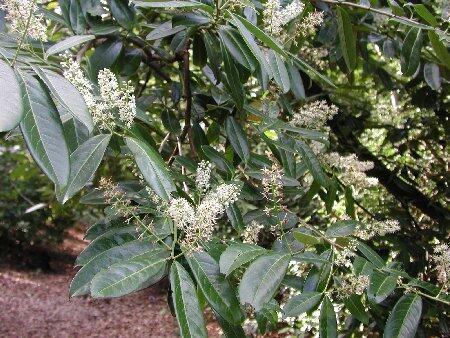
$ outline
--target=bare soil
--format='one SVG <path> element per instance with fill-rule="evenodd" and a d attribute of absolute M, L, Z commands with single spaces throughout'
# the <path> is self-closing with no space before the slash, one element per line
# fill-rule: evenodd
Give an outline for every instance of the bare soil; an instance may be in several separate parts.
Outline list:
<path fill-rule="evenodd" d="M 158 288 L 151 288 L 117 299 L 109 299 L 95 300 L 89 297 L 68 298 L 68 286 L 76 270 L 71 267 L 75 256 L 86 244 L 81 238 L 81 234 L 75 230 L 71 230 L 68 235 L 68 239 L 58 248 L 60 254 L 54 252 L 50 255 L 51 259 L 50 264 L 52 272 L 32 271 L 19 268 L 0 257 L 0 316 L 0 337 L 139 337 L 178 337 L 178 330 L 176 322 L 169 309 L 166 299 L 167 292 L 163 285 Z M 210 322 L 208 325 L 209 337 L 218 337 L 217 324 Z M 57 257 L 66 257 L 61 260 Z"/>

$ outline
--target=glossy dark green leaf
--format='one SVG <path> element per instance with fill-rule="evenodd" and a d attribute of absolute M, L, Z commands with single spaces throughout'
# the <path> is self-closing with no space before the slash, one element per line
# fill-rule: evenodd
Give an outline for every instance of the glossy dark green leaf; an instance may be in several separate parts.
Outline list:
<path fill-rule="evenodd" d="M 311 291 L 313 292 L 304 292 L 289 299 L 284 306 L 283 311 L 285 317 L 293 317 L 298 316 L 303 313 L 310 311 L 316 307 L 319 303 L 322 298 L 322 293 Z"/>
<path fill-rule="evenodd" d="M 80 4 L 80 0 L 70 0 L 69 14 L 70 24 L 74 32 L 79 35 L 80 34 L 84 34 L 87 23 L 82 9 Z"/>
<path fill-rule="evenodd" d="M 414 9 L 419 16 L 426 21 L 426 22 L 434 27 L 438 25 L 437 19 L 436 18 L 427 8 L 424 4 L 414 4 Z"/>
<path fill-rule="evenodd" d="M 225 78 L 222 79 L 225 85 L 237 108 L 241 110 L 243 107 L 245 99 L 245 93 L 243 85 L 242 85 L 238 70 L 233 60 L 227 50 L 221 45 L 222 58 L 224 62 L 224 66 Z"/>
<path fill-rule="evenodd" d="M 370 282 L 369 286 L 367 290 L 368 299 L 376 303 L 380 303 L 388 297 L 395 289 L 397 285 L 397 276 L 392 275 L 381 272 L 374 270 L 370 277 Z"/>
<path fill-rule="evenodd" d="M 290 84 L 289 75 L 286 67 L 284 61 L 280 55 L 272 50 L 269 50 L 269 63 L 271 67 L 273 76 L 275 81 L 282 91 L 283 93 L 287 93 L 290 89 Z"/>
<path fill-rule="evenodd" d="M 62 124 L 55 106 L 50 96 L 46 91 L 44 86 L 35 78 L 25 73 L 19 72 L 19 82 L 21 87 L 24 116 L 20 124 L 21 130 L 28 148 L 35 161 L 48 177 L 60 188 L 64 187 L 67 183 L 70 171 L 69 154 L 68 148 L 65 139 Z"/>
<path fill-rule="evenodd" d="M 200 252 L 192 254 L 187 260 L 192 271 L 199 286 L 212 308 L 216 311 L 227 321 L 231 323 L 238 324 L 243 320 L 243 315 L 240 308 L 239 303 L 236 297 L 235 292 L 225 278 L 220 272 L 219 264 L 208 254 L 205 252 Z"/>
<path fill-rule="evenodd" d="M 93 258 L 104 251 L 116 246 L 123 245 L 124 243 L 132 241 L 137 239 L 138 235 L 137 231 L 135 226 L 129 226 L 125 227 L 121 227 L 113 228 L 105 232 L 93 240 L 78 256 L 75 262 L 75 266 L 81 266 L 86 264 Z"/>
<path fill-rule="evenodd" d="M 226 213 L 230 222 L 234 229 L 238 230 L 243 230 L 245 227 L 242 214 L 236 203 L 232 203 L 226 210 Z"/>
<path fill-rule="evenodd" d="M 367 312 L 365 310 L 364 306 L 361 301 L 361 296 L 353 295 L 352 295 L 350 297 L 343 299 L 345 306 L 355 318 L 356 318 L 360 321 L 365 324 L 369 324 L 369 316 Z"/>
<path fill-rule="evenodd" d="M 108 0 L 108 4 L 110 8 L 112 15 L 117 22 L 123 27 L 127 29 L 132 29 L 134 22 L 134 13 L 130 6 L 128 0 Z"/>
<path fill-rule="evenodd" d="M 355 34 L 353 31 L 351 20 L 349 15 L 345 9 L 341 7 L 337 7 L 337 14 L 338 30 L 340 45 L 345 62 L 349 70 L 351 71 L 355 69 L 357 60 L 356 59 L 357 55 Z"/>
<path fill-rule="evenodd" d="M 337 333 L 337 323 L 336 316 L 333 305 L 327 296 L 325 296 L 321 306 L 319 321 L 319 338 L 337 338 L 338 334 Z"/>
<path fill-rule="evenodd" d="M 304 292 L 311 291 L 316 291 L 321 292 L 325 291 L 327 287 L 331 277 L 332 271 L 332 266 L 331 262 L 333 261 L 334 257 L 333 251 L 331 249 L 321 253 L 319 256 L 322 260 L 323 259 L 329 262 L 328 263 L 318 264 L 312 267 L 308 273 L 304 283 L 303 290 Z"/>
<path fill-rule="evenodd" d="M 212 147 L 207 145 L 203 145 L 202 148 L 203 151 L 205 156 L 221 170 L 226 172 L 229 174 L 233 174 L 234 170 L 234 169 L 231 163 L 223 156 L 216 150 Z"/>
<path fill-rule="evenodd" d="M 226 120 L 225 127 L 227 136 L 234 150 L 241 159 L 245 162 L 249 161 L 250 155 L 250 151 L 246 135 L 241 125 L 230 115 Z"/>
<path fill-rule="evenodd" d="M 95 39 L 95 35 L 74 35 L 76 36 L 72 36 L 60 41 L 48 48 L 45 54 L 47 56 L 59 53 L 71 48 L 92 40 Z"/>
<path fill-rule="evenodd" d="M 154 40 L 161 39 L 166 37 L 171 36 L 187 28 L 183 26 L 179 26 L 173 27 L 172 25 L 172 21 L 166 21 L 152 30 L 146 37 L 146 40 Z"/>
<path fill-rule="evenodd" d="M 294 238 L 301 243 L 309 245 L 314 245 L 322 243 L 322 239 L 320 237 L 314 236 L 311 232 L 306 230 L 307 229 L 294 229 L 293 234 Z"/>
<path fill-rule="evenodd" d="M 188 338 L 196 338 L 207 337 L 207 333 L 202 311 L 199 302 L 194 284 L 189 274 L 180 263 L 174 262 L 171 267 L 170 276 L 170 281 L 172 293 L 172 300 L 181 336 Z"/>
<path fill-rule="evenodd" d="M 401 69 L 404 76 L 413 76 L 416 72 L 420 65 L 420 58 L 422 45 L 423 41 L 422 30 L 418 28 L 411 28 L 408 32 L 403 42 L 401 53 Z"/>
<path fill-rule="evenodd" d="M 311 174 L 318 183 L 324 187 L 328 187 L 329 183 L 329 179 L 325 174 L 319 161 L 314 153 L 308 145 L 304 142 L 300 140 L 296 140 L 296 147 L 302 158 L 305 162 Z"/>
<path fill-rule="evenodd" d="M 438 58 L 447 69 L 450 69 L 450 54 L 447 49 L 447 48 L 436 33 L 434 31 L 430 30 L 429 32 L 428 30 L 428 36 L 431 44 L 435 53 Z"/>
<path fill-rule="evenodd" d="M 34 67 L 33 69 L 49 89 L 54 97 L 72 116 L 85 125 L 89 132 L 92 132 L 94 127 L 92 119 L 85 102 L 82 96 L 72 84 L 62 76 L 52 71 L 46 69 Z"/>
<path fill-rule="evenodd" d="M 219 265 L 220 267 L 220 272 L 226 275 L 228 275 L 238 268 L 245 264 L 250 262 L 261 255 L 266 253 L 266 249 L 260 247 L 256 245 L 245 243 L 237 243 L 229 246 L 227 248 L 220 257 Z"/>
<path fill-rule="evenodd" d="M 164 126 L 169 132 L 177 134 L 181 132 L 181 126 L 179 121 L 176 117 L 173 112 L 167 109 L 164 109 L 161 115 L 161 119 Z"/>
<path fill-rule="evenodd" d="M 356 229 L 357 225 L 358 227 L 359 222 L 354 220 L 341 220 L 343 221 L 338 221 L 336 222 L 328 228 L 325 232 L 325 236 L 330 238 L 339 237 L 345 237 L 353 234 Z"/>
<path fill-rule="evenodd" d="M 257 312 L 273 297 L 285 275 L 289 263 L 291 258 L 289 254 L 270 253 L 259 257 L 248 267 L 243 276 L 239 286 L 239 296 L 241 304 L 250 304 Z"/>
<path fill-rule="evenodd" d="M 237 31 L 227 26 L 221 26 L 218 32 L 221 39 L 224 44 L 228 50 L 235 60 L 248 69 L 253 72 L 258 66 L 258 61 Z"/>
<path fill-rule="evenodd" d="M 71 162 L 70 174 L 67 185 L 65 188 L 63 203 L 75 194 L 86 185 L 95 173 L 102 159 L 111 137 L 111 134 L 100 134 L 86 141 L 70 155 L 70 164 Z"/>
<path fill-rule="evenodd" d="M 357 256 L 356 255 L 353 261 L 353 267 L 356 274 L 357 275 L 365 275 L 369 276 L 375 268 L 375 266 L 370 262 L 364 258 Z"/>
<path fill-rule="evenodd" d="M 372 263 L 375 267 L 380 268 L 384 267 L 385 263 L 383 259 L 372 249 L 367 245 L 363 243 L 358 241 L 357 244 L 357 249 Z"/>
<path fill-rule="evenodd" d="M 422 310 L 422 300 L 420 296 L 411 292 L 402 296 L 396 304 L 388 318 L 384 330 L 383 338 L 414 338 L 420 321 Z"/>
<path fill-rule="evenodd" d="M 288 61 L 287 65 L 287 69 L 289 74 L 291 92 L 294 94 L 297 99 L 305 99 L 306 97 L 304 86 L 300 73 L 296 67 Z"/>
<path fill-rule="evenodd" d="M 89 261 L 77 272 L 70 285 L 69 293 L 70 297 L 88 294 L 90 291 L 90 284 L 95 275 L 102 270 L 107 268 L 116 263 L 125 260 L 138 256 L 154 249 L 152 245 L 149 241 L 139 239 L 126 243 L 123 245 L 111 247 L 95 256 Z"/>
<path fill-rule="evenodd" d="M 155 246 L 151 250 L 112 265 L 107 269 L 102 270 L 92 279 L 91 286 L 91 294 L 94 298 L 109 297 L 119 297 L 144 288 L 149 286 L 157 282 L 166 274 L 167 268 L 167 261 L 171 254 L 163 247 Z"/>
<path fill-rule="evenodd" d="M 125 141 L 128 147 L 134 155 L 137 164 L 146 181 L 159 197 L 168 200 L 170 197 L 171 192 L 177 190 L 165 163 L 159 154 L 159 153 L 142 141 L 134 138 L 127 137 Z"/>
<path fill-rule="evenodd" d="M 0 92 L 0 102 L 2 102 L 0 109 L 0 132 L 9 131 L 18 126 L 24 115 L 24 110 L 21 91 L 15 72 L 7 63 L 0 59 L 0 86 L 2 89 Z"/>

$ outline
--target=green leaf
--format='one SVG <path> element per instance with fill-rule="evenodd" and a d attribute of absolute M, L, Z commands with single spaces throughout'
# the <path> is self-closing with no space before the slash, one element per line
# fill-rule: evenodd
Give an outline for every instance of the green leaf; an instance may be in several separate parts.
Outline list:
<path fill-rule="evenodd" d="M 146 40 L 155 40 L 174 35 L 175 34 L 187 28 L 183 26 L 179 26 L 173 27 L 172 25 L 172 21 L 166 21 L 152 30 L 146 37 Z"/>
<path fill-rule="evenodd" d="M 355 69 L 357 61 L 356 41 L 352 26 L 350 17 L 345 9 L 341 7 L 337 7 L 337 11 L 338 33 L 339 37 L 340 45 L 344 58 L 346 64 L 349 70 L 351 71 Z"/>
<path fill-rule="evenodd" d="M 368 325 L 369 321 L 369 316 L 367 312 L 365 310 L 363 305 L 361 301 L 361 296 L 353 295 L 349 297 L 344 299 L 343 301 L 346 307 L 350 312 L 353 316 L 363 323 Z"/>
<path fill-rule="evenodd" d="M 395 289 L 397 286 L 397 276 L 392 275 L 384 273 L 374 270 L 370 277 L 370 283 L 367 292 L 368 299 L 376 303 L 380 303 L 386 299 Z"/>
<path fill-rule="evenodd" d="M 273 76 L 275 81 L 282 91 L 283 93 L 287 93 L 290 89 L 290 84 L 289 75 L 283 60 L 281 56 L 277 53 L 270 49 L 269 54 L 269 63 L 271 67 Z"/>
<path fill-rule="evenodd" d="M 305 99 L 306 97 L 305 91 L 302 79 L 300 73 L 296 67 L 290 62 L 288 62 L 287 65 L 287 69 L 289 74 L 290 82 L 291 86 L 290 87 L 292 92 L 297 99 Z"/>
<path fill-rule="evenodd" d="M 108 0 L 108 4 L 110 8 L 112 15 L 119 25 L 127 29 L 132 29 L 134 22 L 134 12 L 130 7 L 127 0 Z"/>
<path fill-rule="evenodd" d="M 78 256 L 75 262 L 75 266 L 81 266 L 87 264 L 90 260 L 94 258 L 101 253 L 109 249 L 137 239 L 138 235 L 137 231 L 135 226 L 127 226 L 129 227 L 114 228 L 106 232 L 99 236 L 88 245 Z"/>
<path fill-rule="evenodd" d="M 181 264 L 175 261 L 171 266 L 170 277 L 173 304 L 180 332 L 181 337 L 192 338 L 203 337 L 208 338 L 202 311 L 200 307 L 199 302 L 194 284 L 188 272 L 183 267 Z"/>
<path fill-rule="evenodd" d="M 357 249 L 373 264 L 376 268 L 380 268 L 384 267 L 385 263 L 383 259 L 372 249 L 367 245 L 359 241 L 357 243 Z"/>
<path fill-rule="evenodd" d="M 235 270 L 245 264 L 253 260 L 263 254 L 267 252 L 266 249 L 260 247 L 256 245 L 244 243 L 237 243 L 231 245 L 224 251 L 220 257 L 219 264 L 220 268 L 220 272 L 228 276 L 230 274 Z"/>
<path fill-rule="evenodd" d="M 309 272 L 304 282 L 303 291 L 316 291 L 321 292 L 325 291 L 328 285 L 329 281 L 331 277 L 332 269 L 332 262 L 334 258 L 333 250 L 329 249 L 321 253 L 319 257 L 329 262 L 318 265 L 312 267 Z"/>
<path fill-rule="evenodd" d="M 309 245 L 314 245 L 322 243 L 321 239 L 311 234 L 304 229 L 294 229 L 293 234 L 294 238 L 301 243 L 303 243 Z"/>
<path fill-rule="evenodd" d="M 67 145 L 64 136 L 63 128 L 56 108 L 50 96 L 46 91 L 43 85 L 35 78 L 25 73 L 19 72 L 19 81 L 21 89 L 24 113 L 24 117 L 20 124 L 21 130 L 28 148 L 35 161 L 48 177 L 57 185 L 58 189 L 64 187 L 67 183 L 70 170 L 69 153 Z"/>
<path fill-rule="evenodd" d="M 7 63 L 0 59 L 0 86 L 2 89 L 0 92 L 0 102 L 2 102 L 0 109 L 0 132 L 8 131 L 14 129 L 19 124 L 22 119 L 24 114 L 22 98 L 21 97 L 21 91 L 18 80 L 14 71 Z"/>
<path fill-rule="evenodd" d="M 171 192 L 176 190 L 175 185 L 165 164 L 159 153 L 142 141 L 134 138 L 126 137 L 126 144 L 133 154 L 140 170 L 147 182 L 157 195 L 166 200 L 169 200 Z"/>
<path fill-rule="evenodd" d="M 337 324 L 336 315 L 333 306 L 327 295 L 325 296 L 321 307 L 319 321 L 319 338 L 337 338 Z"/>
<path fill-rule="evenodd" d="M 428 36 L 431 44 L 435 53 L 438 58 L 446 68 L 450 69 L 450 54 L 447 49 L 445 45 L 441 42 L 438 35 L 433 31 L 428 31 Z"/>
<path fill-rule="evenodd" d="M 329 180 L 323 171 L 322 167 L 317 157 L 314 153 L 306 143 L 300 140 L 296 140 L 297 149 L 308 168 L 311 174 L 318 183 L 324 187 L 329 187 Z"/>
<path fill-rule="evenodd" d="M 171 254 L 162 247 L 156 246 L 150 251 L 142 253 L 142 254 L 114 264 L 96 274 L 91 283 L 91 294 L 94 298 L 107 297 L 119 297 L 144 288 L 149 286 L 157 282 L 166 274 L 167 268 L 167 261 Z"/>
<path fill-rule="evenodd" d="M 82 96 L 72 84 L 62 76 L 49 70 L 36 67 L 33 67 L 34 70 L 50 90 L 53 96 L 58 102 L 63 107 L 72 114 L 72 116 L 85 125 L 90 133 L 92 132 L 94 127 L 92 119 L 85 102 Z"/>
<path fill-rule="evenodd" d="M 47 50 L 45 53 L 46 58 L 47 57 L 64 51 L 73 47 L 77 46 L 81 44 L 95 39 L 95 35 L 76 35 L 67 38 L 53 45 L 49 48 Z"/>
<path fill-rule="evenodd" d="M 212 147 L 207 145 L 203 145 L 202 148 L 204 155 L 217 166 L 220 170 L 224 171 L 230 175 L 234 173 L 234 169 L 231 163 L 223 156 L 216 150 Z"/>
<path fill-rule="evenodd" d="M 70 155 L 70 164 L 71 162 L 70 174 L 64 195 L 63 203 L 75 194 L 86 185 L 95 173 L 102 159 L 111 137 L 111 134 L 100 134 L 86 141 Z"/>
<path fill-rule="evenodd" d="M 303 313 L 310 311 L 316 307 L 319 303 L 322 297 L 322 293 L 316 292 L 304 292 L 300 294 L 293 297 L 287 301 L 283 309 L 284 315 L 286 317 L 293 317 L 298 316 Z"/>
<path fill-rule="evenodd" d="M 234 291 L 226 279 L 220 272 L 219 264 L 206 252 L 198 252 L 187 258 L 190 267 L 200 288 L 211 306 L 218 313 L 227 321 L 238 325 L 243 319 L 242 313 Z"/>
<path fill-rule="evenodd" d="M 150 241 L 138 239 L 124 244 L 125 245 L 115 246 L 110 248 L 102 252 L 95 256 L 89 261 L 77 272 L 70 285 L 69 295 L 70 297 L 88 294 L 90 291 L 90 284 L 95 275 L 102 270 L 107 268 L 114 264 L 140 255 L 154 249 Z"/>
<path fill-rule="evenodd" d="M 270 253 L 259 257 L 249 267 L 245 272 L 239 286 L 239 296 L 241 304 L 249 304 L 253 306 L 256 311 L 258 311 L 273 297 L 285 275 L 289 263 L 291 258 L 289 254 Z"/>
<path fill-rule="evenodd" d="M 344 220 L 342 221 L 338 221 L 336 222 L 325 231 L 325 236 L 329 238 L 341 237 L 345 237 L 353 234 L 359 222 L 355 220 Z"/>
<path fill-rule="evenodd" d="M 367 275 L 369 276 L 375 268 L 375 266 L 371 263 L 365 259 L 359 256 L 354 257 L 353 266 L 355 272 L 357 276 L 362 275 Z"/>
<path fill-rule="evenodd" d="M 244 88 L 241 82 L 240 76 L 235 64 L 231 57 L 223 45 L 221 45 L 222 58 L 224 62 L 224 67 L 225 77 L 222 79 L 237 108 L 240 110 L 242 110 L 245 100 L 245 93 Z"/>
<path fill-rule="evenodd" d="M 241 125 L 230 115 L 226 120 L 225 127 L 227 136 L 234 150 L 241 159 L 245 162 L 249 161 L 250 155 L 250 151 L 246 135 Z"/>
<path fill-rule="evenodd" d="M 414 9 L 419 16 L 432 26 L 434 27 L 438 25 L 438 23 L 434 15 L 422 4 L 414 4 Z"/>
<path fill-rule="evenodd" d="M 260 48 L 257 44 L 252 35 L 253 32 L 250 32 L 248 27 L 252 28 L 252 24 L 243 18 L 229 13 L 232 18 L 233 18 L 232 22 L 238 29 L 241 35 L 247 46 L 251 51 L 254 56 L 258 61 L 260 65 L 261 70 L 269 71 L 270 68 Z M 269 78 L 272 77 L 272 74 L 268 73 Z"/>
<path fill-rule="evenodd" d="M 422 44 L 423 43 L 422 30 L 418 28 L 411 28 L 408 32 L 403 42 L 401 53 L 401 69 L 404 76 L 413 76 L 416 72 L 420 65 L 420 59 Z"/>
<path fill-rule="evenodd" d="M 438 91 L 441 87 L 441 78 L 440 73 L 439 66 L 434 63 L 426 63 L 423 70 L 424 78 L 427 83 L 432 89 Z"/>
<path fill-rule="evenodd" d="M 175 134 L 179 134 L 181 130 L 181 126 L 178 119 L 176 117 L 173 112 L 168 109 L 164 109 L 161 115 L 161 120 L 165 128 L 170 132 Z"/>
<path fill-rule="evenodd" d="M 226 47 L 235 60 L 248 69 L 252 72 L 254 72 L 258 65 L 258 61 L 253 54 L 242 38 L 236 30 L 230 27 L 226 26 L 221 26 L 218 31 L 220 37 L 223 43 Z"/>
<path fill-rule="evenodd" d="M 211 14 L 214 12 L 213 8 L 207 5 L 200 2 L 192 1 L 175 1 L 171 0 L 167 1 L 143 1 L 131 0 L 136 6 L 144 8 L 184 8 L 197 9 L 195 8 L 201 9 Z"/>
<path fill-rule="evenodd" d="M 416 294 L 413 293 L 402 296 L 396 304 L 388 318 L 384 330 L 383 338 L 414 338 L 419 324 L 422 311 L 422 298 Z"/>

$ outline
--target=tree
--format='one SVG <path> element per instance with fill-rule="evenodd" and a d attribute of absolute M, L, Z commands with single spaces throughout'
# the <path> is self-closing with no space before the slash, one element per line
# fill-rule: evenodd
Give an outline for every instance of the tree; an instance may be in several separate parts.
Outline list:
<path fill-rule="evenodd" d="M 310 331 L 326 338 L 342 333 L 379 331 L 386 337 L 412 337 L 419 331 L 437 335 L 436 317 L 444 320 L 448 297 L 449 250 L 445 243 L 450 212 L 446 205 L 448 196 L 447 109 L 449 54 L 445 12 L 436 4 L 358 2 L 328 0 L 307 2 L 249 1 L 95 1 L 62 0 L 38 5 L 36 1 L 4 1 L 10 33 L 2 34 L 0 70 L 1 91 L 0 131 L 19 129 L 35 161 L 54 184 L 56 196 L 63 204 L 93 180 L 100 185 L 80 198 L 85 203 L 105 204 L 105 218 L 88 229 L 86 237 L 92 241 L 75 262 L 81 267 L 70 286 L 70 296 L 90 294 L 94 297 L 118 297 L 149 286 L 166 277 L 170 279 L 170 299 L 183 337 L 206 337 L 203 313 L 204 302 L 211 308 L 227 337 L 245 336 L 242 326 L 245 317 L 256 321 L 260 333 L 292 322 L 277 318 L 297 318 L 291 329 L 301 329 L 301 315 L 318 309 L 318 326 Z M 94 176 L 102 161 L 122 162 L 125 170 L 110 178 Z M 348 310 L 335 313 L 336 304 Z M 425 258 L 434 250 L 433 262 Z"/>

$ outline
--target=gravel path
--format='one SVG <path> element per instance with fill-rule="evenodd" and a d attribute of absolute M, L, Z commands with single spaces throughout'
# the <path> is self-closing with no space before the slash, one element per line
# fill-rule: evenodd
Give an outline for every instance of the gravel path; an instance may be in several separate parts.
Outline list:
<path fill-rule="evenodd" d="M 171 314 L 166 301 L 166 291 L 155 288 L 151 288 L 123 297 L 115 299 L 103 299 L 95 300 L 89 297 L 78 297 L 68 300 L 68 288 L 75 271 L 72 267 L 71 261 L 52 261 L 52 268 L 58 273 L 45 273 L 19 269 L 15 266 L 4 262 L 0 264 L 0 338 L 21 337 L 56 337 L 60 338 L 69 337 L 123 337 L 127 338 L 140 337 L 179 337 L 177 324 Z M 80 251 L 86 244 L 80 237 L 78 233 L 69 234 L 69 238 L 58 249 L 62 252 L 71 256 Z M 208 326 L 209 337 L 218 337 L 217 331 L 219 327 L 213 322 L 209 321 Z"/>

